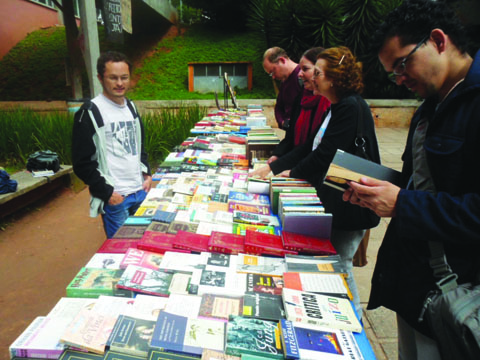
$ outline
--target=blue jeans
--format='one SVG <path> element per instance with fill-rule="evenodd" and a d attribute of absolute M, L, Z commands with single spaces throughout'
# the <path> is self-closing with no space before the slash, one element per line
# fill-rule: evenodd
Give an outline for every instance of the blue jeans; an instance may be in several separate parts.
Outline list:
<path fill-rule="evenodd" d="M 105 212 L 102 216 L 105 231 L 108 238 L 112 238 L 117 231 L 124 223 L 128 216 L 133 215 L 137 210 L 145 198 L 146 197 L 146 193 L 143 189 L 136 192 L 125 197 L 123 202 L 119 204 L 115 205 L 109 205 L 107 202 L 104 206 L 104 212 Z"/>
<path fill-rule="evenodd" d="M 331 242 L 338 254 L 342 260 L 342 265 L 346 268 L 348 276 L 347 279 L 347 284 L 353 296 L 353 301 L 355 309 L 360 319 L 362 318 L 362 308 L 360 303 L 360 299 L 357 286 L 353 276 L 353 258 L 363 237 L 364 237 L 366 230 L 359 230 L 351 231 L 332 229 Z"/>

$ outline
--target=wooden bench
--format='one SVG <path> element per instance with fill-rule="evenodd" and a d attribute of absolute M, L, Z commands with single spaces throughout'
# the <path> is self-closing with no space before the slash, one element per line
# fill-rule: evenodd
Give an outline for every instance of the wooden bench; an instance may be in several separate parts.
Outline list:
<path fill-rule="evenodd" d="M 53 175 L 46 177 L 33 177 L 31 173 L 26 170 L 21 171 L 11 175 L 10 178 L 18 182 L 17 191 L 4 194 L 0 194 L 0 218 L 10 214 L 28 205 L 44 196 L 54 190 L 62 186 L 70 186 L 72 182 L 73 169 L 71 165 L 61 165 L 60 170 Z"/>

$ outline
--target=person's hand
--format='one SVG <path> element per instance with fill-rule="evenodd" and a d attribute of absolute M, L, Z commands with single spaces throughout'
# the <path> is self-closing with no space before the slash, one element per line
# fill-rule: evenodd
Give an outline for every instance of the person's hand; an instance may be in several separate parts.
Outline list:
<path fill-rule="evenodd" d="M 152 176 L 148 175 L 144 175 L 144 181 L 142 185 L 143 190 L 147 192 L 149 192 L 151 188 L 152 184 Z"/>
<path fill-rule="evenodd" d="M 124 197 L 118 193 L 117 192 L 113 192 L 108 202 L 109 205 L 117 205 L 123 202 L 124 201 Z"/>
<path fill-rule="evenodd" d="M 272 156 L 267 160 L 267 164 L 269 164 L 277 160 L 278 158 L 278 157 L 274 155 Z"/>
<path fill-rule="evenodd" d="M 399 187 L 389 182 L 362 177 L 359 183 L 351 181 L 348 182 L 350 188 L 345 191 L 343 195 L 343 200 L 348 201 L 354 204 L 371 209 L 373 211 L 380 217 L 394 217 L 397 198 L 400 191 Z"/>
<path fill-rule="evenodd" d="M 264 166 L 259 168 L 256 170 L 248 174 L 249 177 L 264 179 L 270 174 L 271 170 L 269 165 L 268 164 Z"/>
<path fill-rule="evenodd" d="M 284 171 L 277 175 L 277 176 L 282 177 L 288 177 L 289 179 L 291 170 L 284 170 Z"/>

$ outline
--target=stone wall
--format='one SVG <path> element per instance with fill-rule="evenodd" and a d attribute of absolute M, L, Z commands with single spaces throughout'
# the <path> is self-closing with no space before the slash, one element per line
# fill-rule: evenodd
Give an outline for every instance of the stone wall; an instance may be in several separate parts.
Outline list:
<path fill-rule="evenodd" d="M 370 106 L 377 127 L 408 127 L 412 116 L 414 112 L 420 104 L 420 101 L 410 100 L 366 100 Z M 23 106 L 40 112 L 47 111 L 74 111 L 79 105 L 75 103 L 68 103 L 64 101 L 53 101 L 49 102 L 39 101 L 26 101 L 24 102 L 0 102 L 0 111 L 8 111 L 13 107 L 18 107 Z M 209 110 L 216 109 L 215 102 L 210 100 L 186 100 L 182 101 L 176 100 L 172 101 L 160 100 L 149 100 L 147 101 L 135 101 L 140 113 L 150 113 L 162 108 L 177 108 L 183 105 L 196 104 L 200 106 L 204 106 Z M 273 127 L 277 127 L 274 117 L 274 99 L 252 99 L 250 100 L 239 100 L 238 104 L 240 108 L 252 103 L 263 105 L 268 124 Z M 222 100 L 220 105 L 224 105 Z M 228 106 L 232 106 L 231 101 Z"/>

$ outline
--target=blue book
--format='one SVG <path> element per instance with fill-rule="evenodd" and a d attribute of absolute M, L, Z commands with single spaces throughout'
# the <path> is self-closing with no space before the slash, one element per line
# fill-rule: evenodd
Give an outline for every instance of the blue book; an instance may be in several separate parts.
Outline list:
<path fill-rule="evenodd" d="M 324 360 L 343 359 L 376 359 L 369 342 L 358 342 L 357 337 L 352 332 L 291 321 L 283 319 L 280 321 L 282 345 L 283 344 L 285 358 L 294 360 L 301 359 L 320 359 Z"/>
<path fill-rule="evenodd" d="M 174 221 L 176 214 L 175 212 L 171 212 L 162 210 L 156 210 L 156 211 L 152 218 L 153 221 L 156 221 L 164 223 L 168 223 L 168 224 Z"/>

